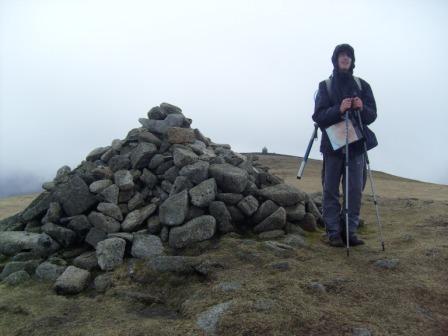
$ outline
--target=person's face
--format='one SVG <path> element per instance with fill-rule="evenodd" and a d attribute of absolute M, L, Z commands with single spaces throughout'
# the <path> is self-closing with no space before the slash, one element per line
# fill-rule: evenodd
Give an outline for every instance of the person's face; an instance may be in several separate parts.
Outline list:
<path fill-rule="evenodd" d="M 338 66 L 339 70 L 343 71 L 347 71 L 350 69 L 352 60 L 350 56 L 344 51 L 343 51 L 338 54 Z"/>

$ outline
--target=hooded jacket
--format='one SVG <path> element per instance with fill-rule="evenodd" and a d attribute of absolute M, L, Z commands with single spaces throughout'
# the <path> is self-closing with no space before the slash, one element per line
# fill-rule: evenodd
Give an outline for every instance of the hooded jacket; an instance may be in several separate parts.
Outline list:
<path fill-rule="evenodd" d="M 355 66 L 355 57 L 353 48 L 347 44 L 337 45 L 334 51 L 331 59 L 334 67 L 332 76 L 330 76 L 331 80 L 331 98 L 329 95 L 325 80 L 319 83 L 319 86 L 315 101 L 315 108 L 312 118 L 318 125 L 322 132 L 322 136 L 320 150 L 323 154 L 335 153 L 324 129 L 330 126 L 344 120 L 344 115 L 340 113 L 340 104 L 344 98 L 358 96 L 363 102 L 363 109 L 360 113 L 363 124 L 368 125 L 375 121 L 377 116 L 376 103 L 370 85 L 362 79 L 360 79 L 362 91 L 360 91 L 353 77 L 353 70 Z M 337 63 L 338 55 L 344 50 L 352 58 L 351 69 L 347 72 L 339 72 Z M 361 141 L 356 143 L 350 144 L 349 151 L 355 154 L 359 154 L 363 152 L 363 146 Z M 356 120 L 353 115 L 351 118 L 356 125 Z M 342 154 L 341 150 L 336 153 Z"/>

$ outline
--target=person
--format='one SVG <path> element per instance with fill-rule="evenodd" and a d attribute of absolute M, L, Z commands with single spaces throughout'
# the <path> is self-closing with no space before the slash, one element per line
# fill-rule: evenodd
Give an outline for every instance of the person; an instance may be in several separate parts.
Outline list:
<path fill-rule="evenodd" d="M 348 44 L 341 44 L 335 47 L 331 60 L 333 64 L 333 72 L 329 80 L 320 82 L 315 101 L 315 108 L 312 118 L 322 131 L 320 150 L 323 155 L 323 196 L 322 213 L 327 232 L 328 241 L 331 246 L 338 247 L 344 247 L 346 243 L 345 216 L 341 211 L 345 207 L 345 203 L 341 206 L 339 199 L 339 190 L 342 177 L 344 197 L 345 202 L 345 147 L 334 151 L 324 128 L 345 121 L 345 112 L 349 110 L 350 119 L 353 124 L 357 125 L 357 117 L 355 111 L 359 111 L 363 125 L 368 125 L 375 121 L 377 113 L 375 100 L 370 86 L 365 80 L 353 76 L 353 70 L 355 66 L 355 56 L 353 47 Z M 349 244 L 354 247 L 365 243 L 357 237 L 357 229 L 359 225 L 362 191 L 365 185 L 366 177 L 363 141 L 357 141 L 349 145 L 349 163 L 348 198 Z"/>

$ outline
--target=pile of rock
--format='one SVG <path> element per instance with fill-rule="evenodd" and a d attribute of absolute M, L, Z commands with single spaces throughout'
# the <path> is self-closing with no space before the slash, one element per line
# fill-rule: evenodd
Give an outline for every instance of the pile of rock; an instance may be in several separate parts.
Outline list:
<path fill-rule="evenodd" d="M 264 234 L 268 232 L 314 230 L 320 215 L 315 203 L 303 192 L 286 184 L 279 178 L 269 173 L 267 168 L 258 163 L 256 156 L 246 156 L 232 151 L 230 146 L 214 143 L 197 129 L 191 128 L 191 120 L 184 116 L 180 108 L 163 102 L 148 112 L 148 118 L 139 119 L 142 127 L 130 130 L 124 140 L 116 139 L 108 146 L 94 149 L 75 170 L 65 166 L 59 169 L 54 180 L 43 184 L 44 191 L 23 211 L 0 222 L 0 253 L 13 258 L 3 269 L 0 277 L 10 283 L 16 283 L 34 274 L 40 279 L 55 281 L 55 291 L 62 293 L 75 293 L 81 291 L 89 281 L 89 271 L 97 267 L 108 272 L 122 263 L 125 257 L 147 258 L 168 253 L 178 254 L 179 250 L 222 234 L 231 232 Z"/>

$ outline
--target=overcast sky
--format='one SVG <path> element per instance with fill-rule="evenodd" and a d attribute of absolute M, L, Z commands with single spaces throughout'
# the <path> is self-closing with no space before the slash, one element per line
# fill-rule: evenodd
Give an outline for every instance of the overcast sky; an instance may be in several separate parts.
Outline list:
<path fill-rule="evenodd" d="M 371 128 L 376 132 L 380 145 L 370 153 L 372 169 L 430 182 L 448 184 L 447 126 L 448 48 L 446 34 L 448 30 L 448 6 L 446 1 L 230 1 L 180 1 L 0 0 L 0 178 L 16 173 L 50 180 L 61 165 L 77 166 L 93 148 L 109 145 L 114 138 L 123 138 L 130 129 L 140 126 L 137 118 L 144 117 L 150 108 L 165 101 L 180 106 L 186 116 L 193 119 L 193 125 L 216 142 L 229 144 L 238 152 L 260 151 L 264 145 L 272 152 L 303 156 L 312 131 L 313 96 L 319 82 L 332 74 L 330 57 L 336 44 L 349 43 L 355 48 L 356 64 L 355 74 L 371 83 L 378 107 L 378 118 Z M 321 158 L 316 142 L 310 157 Z"/>

